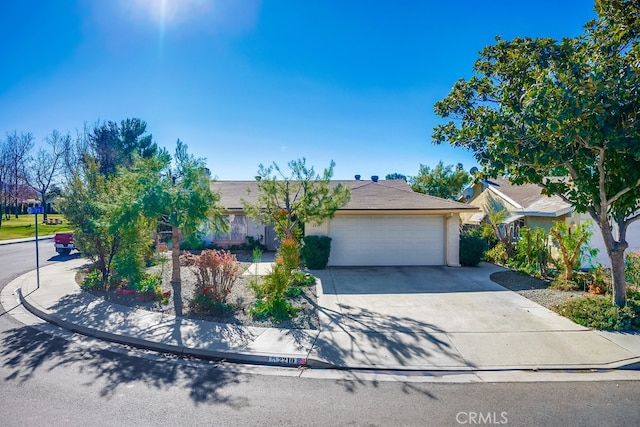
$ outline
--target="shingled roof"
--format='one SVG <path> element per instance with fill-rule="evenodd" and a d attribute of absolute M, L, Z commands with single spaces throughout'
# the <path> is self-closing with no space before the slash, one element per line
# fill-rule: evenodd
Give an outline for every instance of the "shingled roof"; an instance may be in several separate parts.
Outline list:
<path fill-rule="evenodd" d="M 477 208 L 466 204 L 414 192 L 404 180 L 385 180 L 376 182 L 368 180 L 331 180 L 331 185 L 343 184 L 351 189 L 351 199 L 340 211 L 450 211 L 465 212 L 478 210 Z M 216 181 L 211 184 L 212 190 L 219 192 L 221 197 L 220 204 L 228 210 L 242 210 L 242 200 L 255 203 L 258 193 L 258 181 Z"/>
<path fill-rule="evenodd" d="M 549 196 L 542 193 L 542 188 L 535 184 L 512 185 L 507 178 L 500 177 L 487 182 L 492 190 L 516 203 L 517 207 L 524 213 L 529 214 L 561 214 L 570 211 L 572 207 L 558 196 Z"/>

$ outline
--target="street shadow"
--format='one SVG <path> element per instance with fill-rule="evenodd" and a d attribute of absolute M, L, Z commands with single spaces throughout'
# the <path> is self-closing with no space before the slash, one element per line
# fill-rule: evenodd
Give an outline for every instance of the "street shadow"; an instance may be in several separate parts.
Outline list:
<path fill-rule="evenodd" d="M 62 262 L 81 258 L 81 254 L 79 252 L 75 252 L 68 255 L 57 254 L 47 259 L 47 261 L 54 262 Z"/>
<path fill-rule="evenodd" d="M 73 343 L 67 339 L 56 337 L 29 327 L 22 327 L 0 332 L 0 342 L 3 350 L 0 354 L 0 364 L 11 373 L 2 380 L 24 383 L 33 378 L 39 370 L 50 371 L 61 368 L 71 369 L 91 379 L 85 385 L 104 384 L 100 390 L 100 396 L 106 398 L 114 397 L 119 389 L 135 383 L 143 383 L 156 389 L 165 390 L 175 386 L 187 389 L 194 404 L 223 404 L 235 408 L 241 408 L 249 405 L 249 399 L 243 396 L 233 397 L 225 393 L 226 388 L 241 381 L 239 374 L 225 370 L 214 364 L 187 364 L 159 357 L 151 361 L 147 358 L 132 356 L 116 351 L 97 348 L 87 348 Z"/>

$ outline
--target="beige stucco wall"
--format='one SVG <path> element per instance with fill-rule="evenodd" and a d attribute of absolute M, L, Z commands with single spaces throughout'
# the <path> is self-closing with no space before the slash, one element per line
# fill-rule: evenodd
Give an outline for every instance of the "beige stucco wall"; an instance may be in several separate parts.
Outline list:
<path fill-rule="evenodd" d="M 471 200 L 468 204 L 481 209 L 486 214 L 492 211 L 500 211 L 505 210 L 512 211 L 517 211 L 517 207 L 498 196 L 489 190 L 485 190 Z M 468 223 L 470 218 L 477 212 L 470 213 L 464 213 L 460 214 L 461 221 L 464 223 Z"/>
<path fill-rule="evenodd" d="M 329 233 L 329 223 L 328 221 L 324 221 L 323 223 L 318 225 L 314 224 L 305 224 L 305 228 L 304 229 L 305 235 L 322 235 L 327 236 Z"/>
<path fill-rule="evenodd" d="M 456 267 L 460 267 L 459 258 L 460 226 L 460 214 L 452 214 L 450 217 L 446 218 L 445 225 L 445 261 L 447 266 Z"/>

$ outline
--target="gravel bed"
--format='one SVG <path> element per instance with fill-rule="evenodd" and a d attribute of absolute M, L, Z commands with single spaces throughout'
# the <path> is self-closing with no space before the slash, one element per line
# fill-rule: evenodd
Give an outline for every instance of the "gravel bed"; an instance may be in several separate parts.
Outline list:
<path fill-rule="evenodd" d="M 548 288 L 549 282 L 539 279 L 517 271 L 505 271 L 491 274 L 490 279 L 496 283 L 521 295 L 547 308 L 551 309 L 556 305 L 561 304 L 570 299 L 586 296 L 589 293 L 578 291 L 565 291 Z"/>
<path fill-rule="evenodd" d="M 256 301 L 255 295 L 249 284 L 251 277 L 241 276 L 235 282 L 227 301 L 234 306 L 234 310 L 222 317 L 193 312 L 189 311 L 189 302 L 192 300 L 196 281 L 196 276 L 191 267 L 181 266 L 183 317 L 208 320 L 225 323 L 248 326 L 285 328 L 292 329 L 319 329 L 319 322 L 316 308 L 317 304 L 316 285 L 302 287 L 302 295 L 288 300 L 299 311 L 294 319 L 275 324 L 271 319 L 255 319 L 250 313 L 251 308 L 255 305 Z M 157 302 L 141 302 L 136 295 L 119 295 L 112 291 L 92 291 L 92 293 L 107 301 L 141 309 L 175 315 L 175 309 L 172 296 L 168 304 L 161 304 Z M 148 273 L 159 274 L 162 278 L 162 287 L 164 291 L 173 289 L 170 282 L 171 276 L 171 259 L 147 269 Z M 246 271 L 251 264 L 251 254 L 239 253 L 235 255 L 241 264 L 242 271 Z"/>

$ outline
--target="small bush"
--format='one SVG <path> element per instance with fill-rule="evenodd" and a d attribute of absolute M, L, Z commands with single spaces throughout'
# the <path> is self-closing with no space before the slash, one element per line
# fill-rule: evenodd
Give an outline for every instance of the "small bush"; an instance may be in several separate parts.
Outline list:
<path fill-rule="evenodd" d="M 554 310 L 561 315 L 566 317 L 579 324 L 584 326 L 598 329 L 619 331 L 640 329 L 640 304 L 636 301 L 630 301 L 626 306 L 621 308 L 613 304 L 610 297 L 599 295 L 573 299 L 554 307 Z"/>
<path fill-rule="evenodd" d="M 185 257 L 187 265 L 191 265 L 197 278 L 191 307 L 194 311 L 201 312 L 208 312 L 214 314 L 226 311 L 229 308 L 226 302 L 227 298 L 231 291 L 233 285 L 240 274 L 240 264 L 236 261 L 236 256 L 227 251 L 205 250 L 199 255 L 192 255 L 190 254 Z"/>
<path fill-rule="evenodd" d="M 477 266 L 482 259 L 484 253 L 487 249 L 487 244 L 485 240 L 470 233 L 463 232 L 460 237 L 459 256 L 460 263 L 464 266 Z"/>
<path fill-rule="evenodd" d="M 632 284 L 636 285 L 640 285 L 640 250 L 635 252 L 631 252 L 626 255 L 625 262 L 625 269 L 626 281 Z"/>
<path fill-rule="evenodd" d="M 509 258 L 508 253 L 506 246 L 503 242 L 499 242 L 492 248 L 485 252 L 485 259 L 486 261 L 501 265 L 506 265 Z"/>
<path fill-rule="evenodd" d="M 80 284 L 81 289 L 89 291 L 103 288 L 102 273 L 98 270 L 91 270 L 85 277 L 81 285 Z"/>
<path fill-rule="evenodd" d="M 285 297 L 288 298 L 296 298 L 302 294 L 302 290 L 300 287 L 294 286 L 290 286 L 286 292 L 285 293 Z"/>
<path fill-rule="evenodd" d="M 300 263 L 300 248 L 298 243 L 292 238 L 286 238 L 282 240 L 282 241 L 278 249 L 277 254 L 277 259 L 280 260 L 288 272 L 299 269 Z"/>
<path fill-rule="evenodd" d="M 554 278 L 551 282 L 549 286 L 550 289 L 553 289 L 565 291 L 571 291 L 584 290 L 584 288 L 580 281 L 574 280 L 577 278 L 575 277 L 572 279 L 567 279 L 563 274 Z"/>
<path fill-rule="evenodd" d="M 328 262 L 330 254 L 331 238 L 327 236 L 315 235 L 310 235 L 304 237 L 304 244 L 301 249 L 301 256 L 306 267 L 310 269 L 324 269 Z"/>
<path fill-rule="evenodd" d="M 144 293 L 155 293 L 156 289 L 159 288 L 161 289 L 161 279 L 159 275 L 144 274 L 140 281 L 132 286 L 137 292 Z"/>
<path fill-rule="evenodd" d="M 180 248 L 182 250 L 194 251 L 206 249 L 206 245 L 203 239 L 202 233 L 194 233 L 187 236 L 181 241 Z"/>
<path fill-rule="evenodd" d="M 286 300 L 285 295 L 288 290 L 291 283 L 291 272 L 283 261 L 278 261 L 270 273 L 264 277 L 261 283 L 257 285 L 258 291 L 256 294 L 261 297 L 251 312 L 256 317 L 271 317 L 277 322 L 289 319 L 297 314 L 295 308 Z"/>
<path fill-rule="evenodd" d="M 292 273 L 291 282 L 291 286 L 310 286 L 315 284 L 315 278 L 313 275 L 305 273 L 301 271 L 299 271 Z"/>

